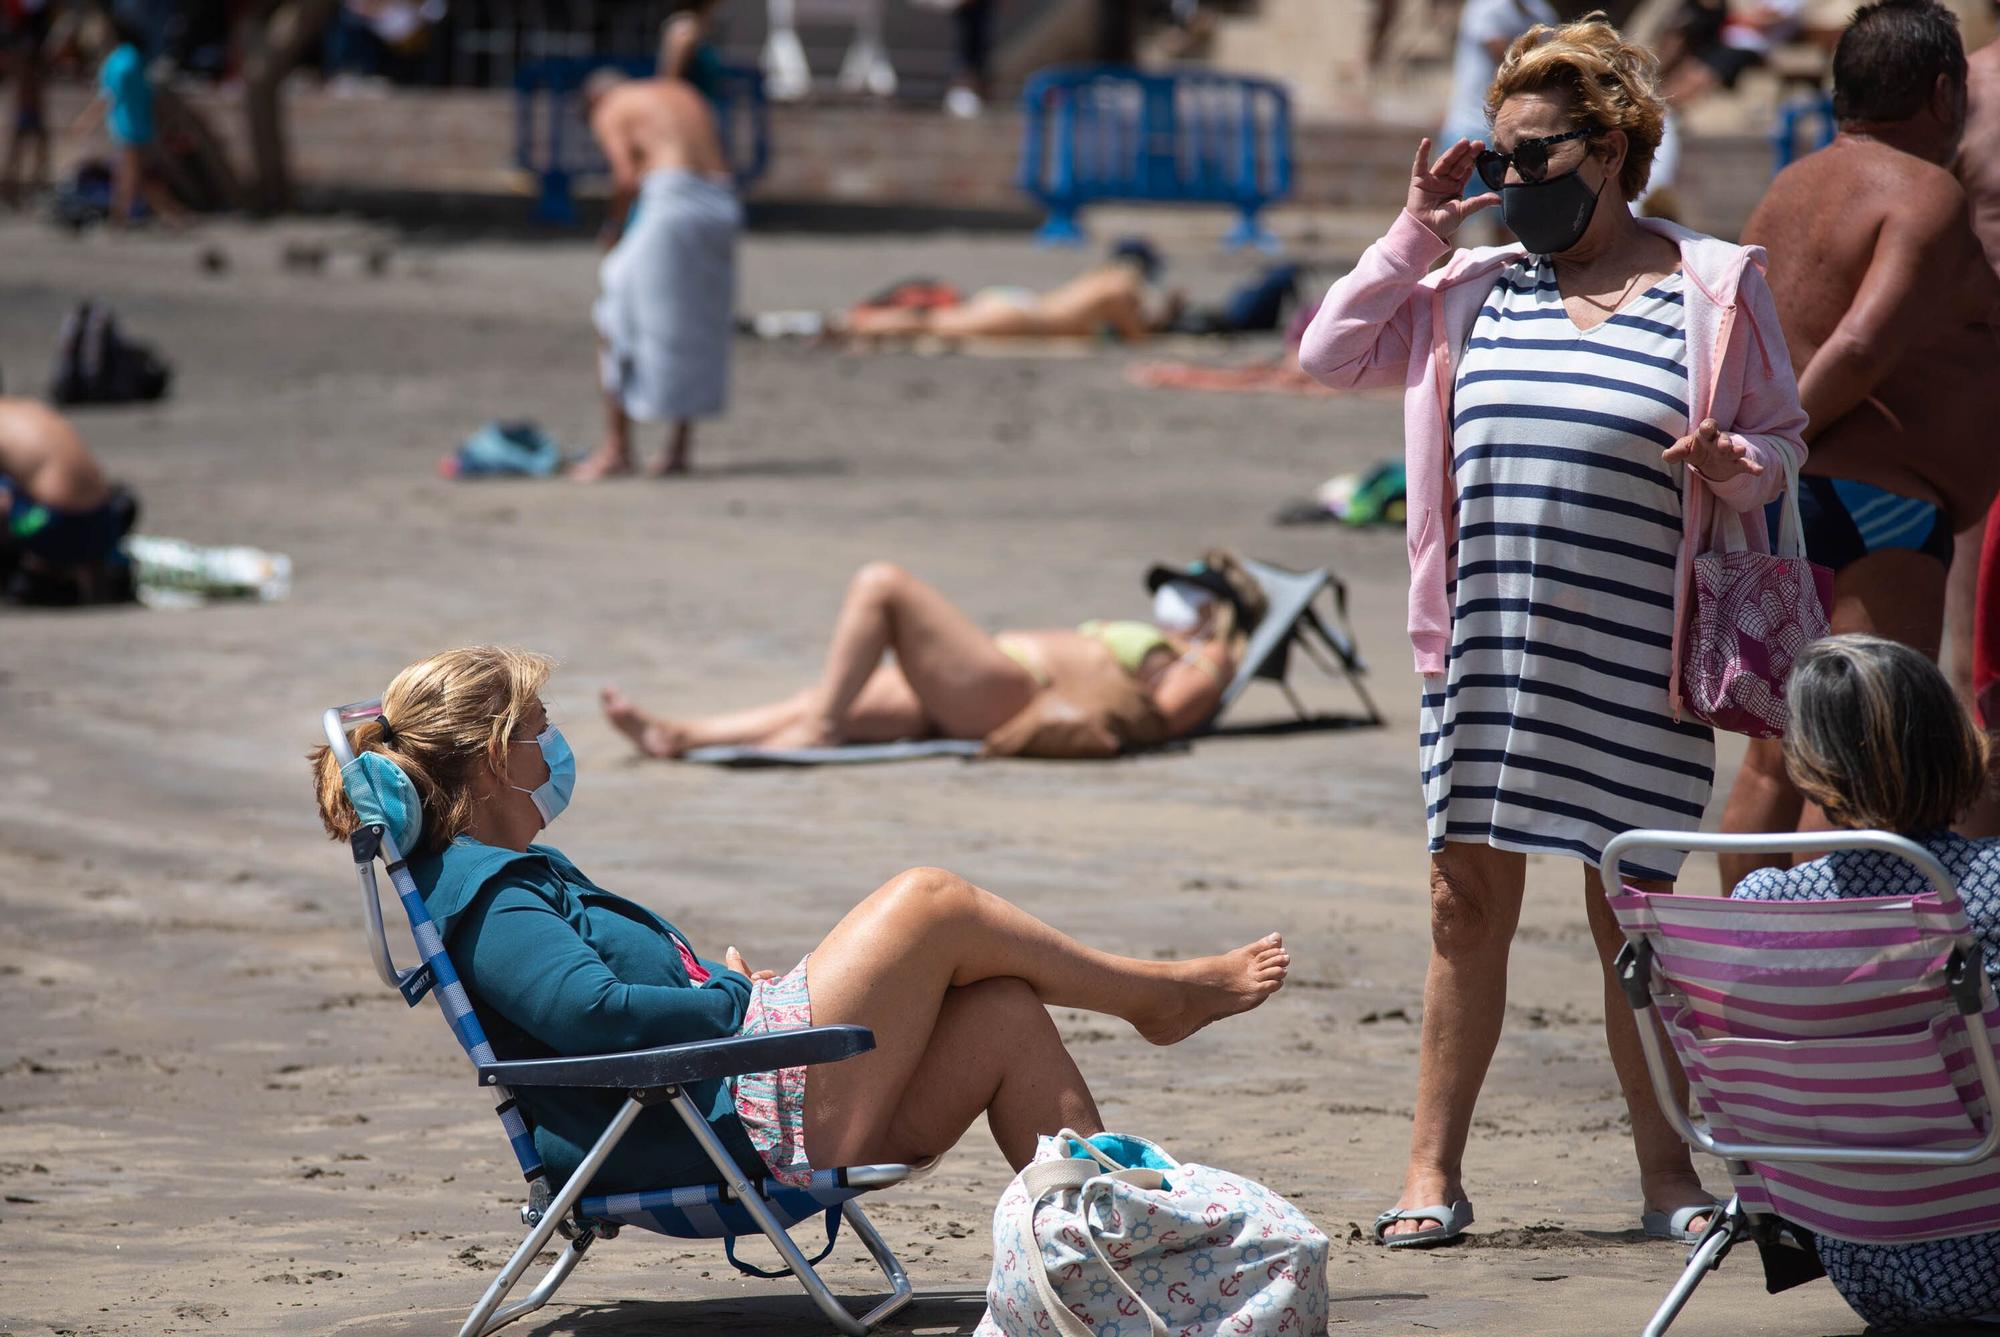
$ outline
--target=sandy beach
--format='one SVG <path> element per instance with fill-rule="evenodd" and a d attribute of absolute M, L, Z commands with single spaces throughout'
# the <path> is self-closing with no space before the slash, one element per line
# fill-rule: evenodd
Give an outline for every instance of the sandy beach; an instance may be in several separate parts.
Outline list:
<path fill-rule="evenodd" d="M 1281 928 L 1295 956 L 1292 983 L 1266 1007 L 1162 1050 L 1102 1017 L 1058 1017 L 1113 1126 L 1264 1181 L 1294 1199 L 1333 1238 L 1332 1329 L 1344 1333 L 1637 1333 L 1686 1252 L 1641 1235 L 1636 1167 L 1601 1034 L 1601 988 L 1574 862 L 1534 859 L 1502 1040 L 1465 1167 L 1479 1222 L 1461 1248 L 1392 1255 L 1368 1242 L 1368 1222 L 1397 1195 L 1413 1094 L 1427 924 L 1401 531 L 1273 527 L 1269 513 L 1329 475 L 1401 451 L 1399 401 L 1141 391 L 1124 380 L 1138 350 L 935 357 L 740 343 L 731 416 L 699 434 L 696 475 L 682 481 L 447 483 L 434 461 L 486 419 L 532 416 L 577 450 L 597 424 L 588 309 L 597 254 L 588 243 L 388 234 L 331 222 L 80 242 L 0 219 L 0 364 L 9 392 L 39 391 L 61 315 L 86 294 L 103 298 L 178 368 L 169 401 L 78 415 L 92 446 L 143 498 L 142 532 L 287 552 L 297 575 L 287 602 L 181 611 L 0 612 L 0 1335 L 451 1332 L 518 1237 L 519 1180 L 488 1104 L 432 1005 L 410 1011 L 370 970 L 347 853 L 318 829 L 304 757 L 325 706 L 376 694 L 405 662 L 452 644 L 497 640 L 559 657 L 548 701 L 581 759 L 576 804 L 549 835 L 598 881 L 666 913 L 712 955 L 735 943 L 754 966 L 789 967 L 854 901 L 905 866 L 946 865 L 1089 941 L 1142 957 L 1195 956 Z M 735 772 L 637 761 L 594 704 L 606 682 L 665 710 L 725 709 L 802 685 L 815 670 L 838 597 L 855 566 L 889 557 L 937 584 L 994 628 L 1145 614 L 1144 568 L 1216 543 L 1295 568 L 1329 564 L 1345 581 L 1384 727 L 1221 737 L 1113 764 L 930 762 L 837 770 Z M 631 1232 L 594 1250 L 555 1304 L 513 1331 L 550 1335 L 826 1332 L 796 1286 L 737 1278 L 716 1249 Z M 837 306 L 904 275 L 1041 285 L 1078 264 L 1018 238 L 751 236 L 742 250 L 743 309 Z M 868 1203 L 921 1292 L 889 1331 L 965 1335 L 979 1316 L 1004 1161 L 976 1128 L 933 1178 Z M 1773 1298 L 1747 1249 L 1704 1285 L 1678 1331 L 1804 1337 L 1862 1330 L 1825 1281 Z M 1172 279 L 1211 296 L 1251 263 L 1175 236 Z M 1315 710 L 1355 714 L 1354 696 L 1302 663 L 1294 678 Z M 877 1285 L 859 1247 L 843 1242 L 826 1275 L 856 1299 Z M 1284 697 L 1256 686 L 1231 722 L 1283 721 Z M 320 272 L 289 270 L 280 257 L 302 241 L 332 245 Z M 356 241 L 388 245 L 387 275 L 370 276 Z M 1741 749 L 1724 740 L 1712 823 Z M 1276 352 L 1276 340 L 1216 351 L 1237 360 Z M 1692 860 L 1689 886 L 1711 890 L 1713 862 Z"/>

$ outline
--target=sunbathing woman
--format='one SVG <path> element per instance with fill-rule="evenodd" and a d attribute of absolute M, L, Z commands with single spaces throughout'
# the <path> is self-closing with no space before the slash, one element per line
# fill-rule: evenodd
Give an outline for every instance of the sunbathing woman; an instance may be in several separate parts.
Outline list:
<path fill-rule="evenodd" d="M 1124 342 L 1138 342 L 1167 329 L 1180 314 L 1185 299 L 1176 292 L 1154 301 L 1149 292 L 1162 267 L 1157 251 L 1141 240 L 1129 239 L 1116 244 L 1106 262 L 1042 294 L 1018 286 L 981 289 L 963 302 L 915 307 L 861 305 L 847 312 L 836 333 L 862 338 L 1094 338 L 1107 333 Z"/>
<path fill-rule="evenodd" d="M 1047 691 L 1062 693 L 1116 663 L 1146 688 L 1173 738 L 1195 729 L 1211 716 L 1236 671 L 1243 644 L 1266 607 L 1255 583 L 1227 553 L 1211 552 L 1183 573 L 1154 568 L 1155 622 L 1087 621 L 1076 629 L 986 632 L 934 588 L 888 562 L 869 563 L 854 576 L 835 626 L 819 683 L 775 703 L 720 715 L 677 720 L 643 711 L 612 686 L 602 692 L 604 713 L 648 756 L 671 759 L 697 747 L 729 745 L 797 748 L 933 737 L 983 739 Z"/>
<path fill-rule="evenodd" d="M 855 1060 L 692 1085 L 711 1127 L 743 1164 L 765 1163 L 778 1180 L 798 1185 L 817 1167 L 923 1160 L 949 1150 L 981 1112 L 1011 1165 L 1025 1165 L 1041 1132 L 1103 1130 L 1090 1091 L 1045 1011 L 1049 1005 L 1098 1011 L 1129 1021 L 1148 1042 L 1171 1045 L 1217 1019 L 1254 1008 L 1282 986 L 1290 961 L 1276 933 L 1219 957 L 1145 962 L 1087 948 L 998 897 L 937 868 L 906 871 L 860 901 L 807 957 L 782 975 L 752 969 L 732 946 L 718 962 L 697 957 L 685 936 L 653 911 L 596 887 L 557 849 L 529 842 L 567 807 L 575 781 L 574 757 L 539 699 L 550 661 L 517 651 L 479 647 L 443 653 L 406 668 L 387 687 L 383 718 L 353 731 L 354 771 L 387 797 L 382 805 L 487 1035 L 504 1059 L 587 1054 L 697 1041 L 813 1024 L 860 1024 L 873 1030 L 877 1048 Z M 593 1183 L 599 1193 L 668 1186 L 713 1176 L 702 1150 L 665 1106 L 648 1110 Z M 551 1175 L 566 1180 L 620 1103 L 623 1094 L 523 1088 L 516 1093 Z M 359 825 L 339 768 L 323 745 L 311 757 L 322 819 L 331 836 L 346 839 Z"/>

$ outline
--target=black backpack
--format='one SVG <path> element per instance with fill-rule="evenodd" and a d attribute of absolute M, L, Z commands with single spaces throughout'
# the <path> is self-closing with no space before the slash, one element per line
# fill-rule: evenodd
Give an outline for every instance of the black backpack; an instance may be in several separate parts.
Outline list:
<path fill-rule="evenodd" d="M 65 320 L 59 335 L 49 398 L 58 405 L 131 402 L 157 400 L 166 394 L 173 373 L 148 345 L 123 338 L 112 310 L 92 301 L 84 301 Z"/>

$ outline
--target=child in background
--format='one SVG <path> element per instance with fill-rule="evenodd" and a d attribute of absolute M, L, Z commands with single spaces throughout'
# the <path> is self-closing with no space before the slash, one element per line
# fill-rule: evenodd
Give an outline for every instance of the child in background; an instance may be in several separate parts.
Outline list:
<path fill-rule="evenodd" d="M 113 179 L 109 224 L 116 229 L 132 222 L 140 198 L 164 222 L 177 227 L 186 217 L 155 169 L 158 141 L 153 89 L 137 34 L 121 22 L 115 23 L 117 43 L 98 69 L 98 94 L 71 128 L 71 136 L 93 133 L 101 124 L 107 128 L 114 152 Z"/>

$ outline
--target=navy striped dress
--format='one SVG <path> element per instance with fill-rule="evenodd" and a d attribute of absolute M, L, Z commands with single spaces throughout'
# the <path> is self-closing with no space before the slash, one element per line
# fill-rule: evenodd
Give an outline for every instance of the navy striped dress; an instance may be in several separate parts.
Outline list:
<path fill-rule="evenodd" d="M 1565 312 L 1552 265 L 1530 256 L 1502 271 L 1458 360 L 1453 409 L 1456 542 L 1451 586 L 1452 628 L 1446 674 L 1424 679 L 1420 738 L 1430 849 L 1463 840 L 1521 852 L 1571 854 L 1596 866 L 1611 835 L 1635 827 L 1693 830 L 1699 825 L 1713 784 L 1713 739 L 1706 725 L 1673 719 L 1668 705 L 1676 552 L 1682 530 L 1680 482 L 1659 455 L 1689 428 L 1683 277 L 1661 279 L 1591 331 L 1579 331 Z M 1642 873 L 1667 880 L 1677 876 L 1682 857 L 1654 854 Z"/>

